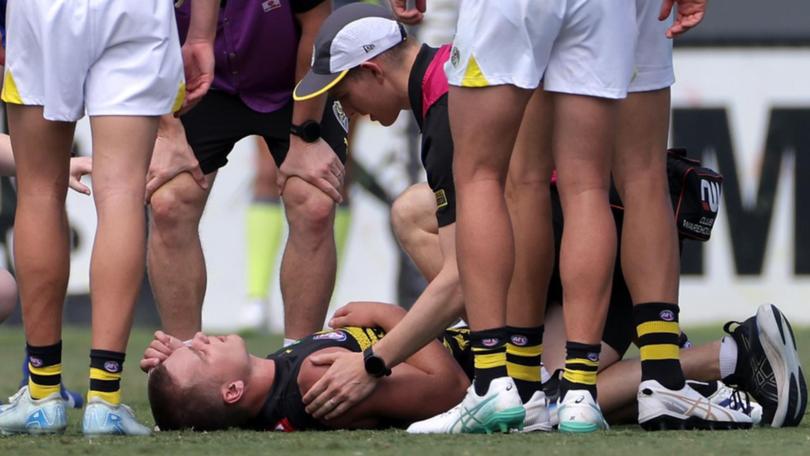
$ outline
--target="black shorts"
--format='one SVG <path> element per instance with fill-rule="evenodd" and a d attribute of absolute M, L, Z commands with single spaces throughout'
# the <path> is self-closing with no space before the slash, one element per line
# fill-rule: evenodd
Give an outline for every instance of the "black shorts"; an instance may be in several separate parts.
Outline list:
<path fill-rule="evenodd" d="M 614 271 L 612 288 L 609 308 L 602 340 L 623 356 L 634 339 L 635 331 L 632 300 L 623 276 L 619 256 L 617 255 Z M 548 303 L 562 303 L 562 289 L 559 266 L 559 255 L 562 237 L 563 221 L 562 210 L 557 189 L 552 186 L 552 209 L 556 252 L 554 268 L 548 290 Z M 612 210 L 617 229 L 620 250 L 621 233 L 623 218 L 623 210 L 614 206 Z"/>
<path fill-rule="evenodd" d="M 278 167 L 285 159 L 289 146 L 289 138 L 293 105 L 292 101 L 279 110 L 268 113 L 260 113 L 249 108 L 238 96 L 225 93 L 221 91 L 210 90 L 196 107 L 180 118 L 185 128 L 188 141 L 205 175 L 227 165 L 228 157 L 236 142 L 248 136 L 255 135 L 263 137 Z M 328 100 L 321 123 L 321 135 L 344 164 L 346 159 L 347 139 L 346 119 L 336 101 Z"/>

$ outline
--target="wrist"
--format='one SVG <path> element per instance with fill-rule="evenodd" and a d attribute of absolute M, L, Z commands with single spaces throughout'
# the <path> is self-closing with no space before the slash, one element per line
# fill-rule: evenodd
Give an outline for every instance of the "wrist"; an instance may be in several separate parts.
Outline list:
<path fill-rule="evenodd" d="M 374 351 L 373 347 L 369 347 L 363 352 L 364 366 L 367 374 L 374 378 L 379 378 L 391 375 L 391 369 L 386 364 L 382 357 L 381 357 Z"/>
<path fill-rule="evenodd" d="M 160 117 L 157 133 L 157 137 L 172 138 L 185 134 L 182 122 L 177 118 L 172 115 L 165 115 Z"/>

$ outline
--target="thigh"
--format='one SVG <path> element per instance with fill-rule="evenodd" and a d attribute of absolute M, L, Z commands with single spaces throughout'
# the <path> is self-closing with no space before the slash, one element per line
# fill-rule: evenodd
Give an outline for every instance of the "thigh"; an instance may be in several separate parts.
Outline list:
<path fill-rule="evenodd" d="M 90 120 L 91 124 L 93 148 L 93 188 L 97 202 L 109 192 L 124 188 L 144 190 L 146 174 L 157 133 L 158 117 L 136 116 L 92 116 Z"/>
<path fill-rule="evenodd" d="M 90 36 L 98 50 L 88 71 L 85 89 L 87 112 L 90 116 L 112 115 L 157 116 L 175 112 L 181 107 L 185 94 L 184 75 L 177 28 L 172 4 L 164 0 L 139 0 L 135 2 L 92 2 L 88 8 L 93 25 L 89 30 Z"/>
<path fill-rule="evenodd" d="M 632 74 L 633 64 L 633 55 L 636 33 L 635 0 L 617 0 L 603 1 L 581 0 L 567 0 L 568 6 L 562 28 L 552 50 L 544 80 L 544 88 L 548 91 L 617 99 L 625 97 Z"/>
<path fill-rule="evenodd" d="M 671 86 L 675 80 L 672 60 L 673 40 L 667 38 L 665 33 L 672 23 L 672 16 L 664 21 L 657 20 L 661 3 L 648 0 L 636 0 L 637 35 L 635 44 L 634 71 L 632 80 L 629 87 L 629 92 L 638 92 L 663 89 Z"/>
<path fill-rule="evenodd" d="M 236 96 L 212 89 L 202 99 L 196 107 L 181 117 L 186 134 L 186 138 L 196 157 L 204 174 L 208 174 L 217 170 L 227 164 L 229 155 L 237 141 L 251 134 L 257 128 L 251 128 L 251 123 L 260 124 L 253 118 L 258 115 L 249 108 Z"/>
<path fill-rule="evenodd" d="M 71 122 L 56 122 L 44 119 L 42 106 L 28 106 L 9 104 L 6 109 L 16 170 L 18 193 L 20 199 L 33 194 L 47 196 L 60 194 L 62 199 L 67 190 L 69 171 L 69 162 L 75 125 Z"/>
<path fill-rule="evenodd" d="M 554 41 L 561 27 L 565 6 L 565 0 L 500 0 L 495 2 L 487 0 L 465 0 L 460 8 L 457 29 L 450 58 L 445 67 L 449 83 L 461 87 L 483 87 L 507 84 L 527 89 L 535 89 L 543 76 Z"/>

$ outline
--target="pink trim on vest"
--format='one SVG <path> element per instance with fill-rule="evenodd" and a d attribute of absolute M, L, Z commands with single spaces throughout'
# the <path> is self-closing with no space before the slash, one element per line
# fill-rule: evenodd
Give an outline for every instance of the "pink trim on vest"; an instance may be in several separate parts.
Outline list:
<path fill-rule="evenodd" d="M 450 55 L 451 45 L 447 44 L 440 47 L 426 70 L 422 83 L 422 119 L 424 119 L 431 106 L 439 99 L 448 92 L 448 83 L 444 69 L 444 63 L 448 60 Z"/>

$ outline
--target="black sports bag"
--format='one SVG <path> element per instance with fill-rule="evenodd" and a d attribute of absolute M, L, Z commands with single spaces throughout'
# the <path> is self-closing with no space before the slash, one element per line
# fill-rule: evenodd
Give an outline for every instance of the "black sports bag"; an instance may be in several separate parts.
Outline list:
<path fill-rule="evenodd" d="M 701 166 L 701 162 L 687 157 L 686 150 L 681 148 L 673 148 L 668 150 L 667 169 L 673 207 L 678 230 L 681 237 L 703 241 L 708 241 L 717 217 L 721 198 L 723 176 L 715 171 Z"/>

